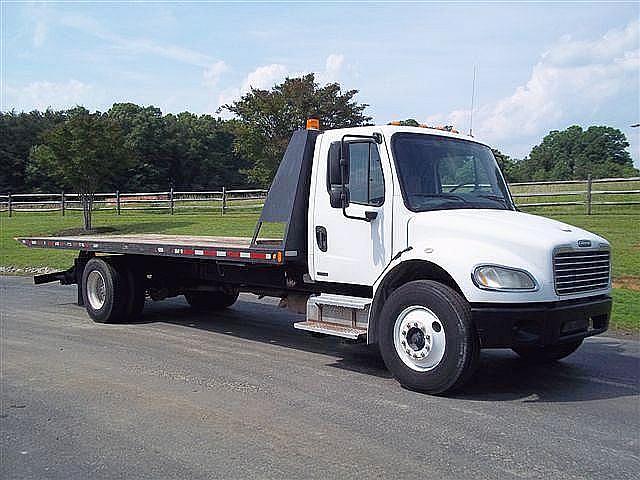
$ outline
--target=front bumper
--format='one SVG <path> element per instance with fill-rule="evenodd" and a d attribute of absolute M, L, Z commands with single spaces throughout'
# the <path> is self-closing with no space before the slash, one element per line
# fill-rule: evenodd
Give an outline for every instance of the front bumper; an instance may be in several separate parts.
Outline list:
<path fill-rule="evenodd" d="M 608 328 L 612 303 L 611 296 L 599 296 L 582 299 L 545 303 L 523 304 L 472 304 L 472 317 L 483 348 L 510 348 L 516 346 L 544 346 L 581 339 L 604 332 Z"/>

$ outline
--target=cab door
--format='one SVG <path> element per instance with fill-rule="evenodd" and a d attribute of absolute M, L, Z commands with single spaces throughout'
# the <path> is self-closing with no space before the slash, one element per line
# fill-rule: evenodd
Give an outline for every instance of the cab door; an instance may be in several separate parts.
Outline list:
<path fill-rule="evenodd" d="M 319 152 L 316 176 L 312 234 L 314 238 L 312 274 L 316 281 L 363 285 L 371 286 L 391 260 L 393 196 L 390 163 L 384 143 L 377 144 L 373 139 L 355 139 L 345 140 L 349 151 L 349 185 L 350 202 L 344 214 L 342 208 L 331 208 L 329 190 L 326 179 L 330 144 L 341 141 L 343 133 L 338 132 L 325 132 Z M 367 215 L 376 217 L 370 221 L 365 220 Z"/>

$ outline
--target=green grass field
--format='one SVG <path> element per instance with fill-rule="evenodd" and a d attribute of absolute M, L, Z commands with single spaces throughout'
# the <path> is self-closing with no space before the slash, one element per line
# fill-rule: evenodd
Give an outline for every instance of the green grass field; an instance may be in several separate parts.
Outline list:
<path fill-rule="evenodd" d="M 613 244 L 614 309 L 612 324 L 614 328 L 638 332 L 640 328 L 640 206 L 630 213 L 626 208 L 623 214 L 587 215 L 575 213 L 544 212 L 544 215 L 597 233 L 608 239 Z M 228 214 L 223 216 L 219 213 L 180 213 L 170 217 L 166 211 L 156 212 L 127 212 L 118 217 L 112 212 L 95 212 L 94 217 L 94 227 L 104 229 L 113 234 L 142 233 L 243 236 L 252 236 L 257 214 Z M 0 266 L 9 266 L 21 268 L 38 267 L 69 268 L 76 252 L 26 248 L 15 241 L 13 237 L 22 236 L 50 235 L 81 226 L 81 216 L 79 212 L 69 212 L 63 218 L 59 212 L 43 213 L 33 213 L 19 212 L 10 218 L 3 211 L 0 215 Z M 274 230 L 266 235 L 278 234 Z"/>

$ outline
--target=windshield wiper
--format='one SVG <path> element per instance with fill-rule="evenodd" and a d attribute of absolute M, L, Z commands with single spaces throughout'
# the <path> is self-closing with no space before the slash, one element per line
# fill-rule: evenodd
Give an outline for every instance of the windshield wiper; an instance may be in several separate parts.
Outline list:
<path fill-rule="evenodd" d="M 506 205 L 506 202 L 504 198 L 498 195 L 492 194 L 477 194 L 476 196 L 483 198 L 487 198 L 488 199 L 493 200 Z"/>
<path fill-rule="evenodd" d="M 417 196 L 427 198 L 441 198 L 449 200 L 456 200 L 465 203 L 469 203 L 464 198 L 458 195 L 446 193 L 435 194 L 431 194 L 415 193 L 416 194 L 412 194 L 412 196 Z"/>

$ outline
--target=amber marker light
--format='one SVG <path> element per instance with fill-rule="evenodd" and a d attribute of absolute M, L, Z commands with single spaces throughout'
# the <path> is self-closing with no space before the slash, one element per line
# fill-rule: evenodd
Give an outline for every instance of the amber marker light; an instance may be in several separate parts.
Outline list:
<path fill-rule="evenodd" d="M 315 118 L 308 118 L 306 122 L 306 129 L 309 130 L 319 130 L 320 128 L 320 123 L 319 119 Z"/>

